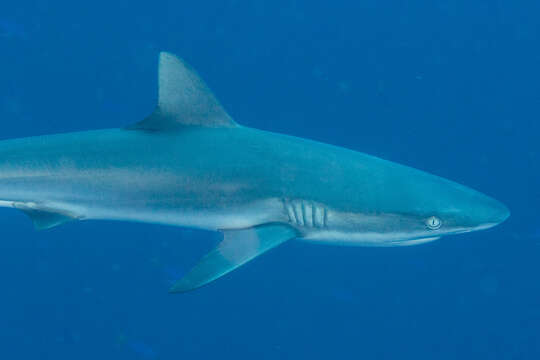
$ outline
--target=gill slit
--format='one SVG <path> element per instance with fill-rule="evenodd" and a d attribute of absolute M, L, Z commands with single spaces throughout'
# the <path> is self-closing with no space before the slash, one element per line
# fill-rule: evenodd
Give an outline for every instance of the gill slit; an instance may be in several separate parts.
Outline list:
<path fill-rule="evenodd" d="M 328 228 L 328 209 L 323 205 L 311 201 L 299 200 L 291 200 L 283 198 L 282 200 L 283 206 L 289 222 L 293 225 L 301 227 L 320 228 Z"/>

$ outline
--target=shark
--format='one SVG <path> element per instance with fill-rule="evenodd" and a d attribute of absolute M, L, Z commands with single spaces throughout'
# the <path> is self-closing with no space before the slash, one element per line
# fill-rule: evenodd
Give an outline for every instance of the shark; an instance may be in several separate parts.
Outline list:
<path fill-rule="evenodd" d="M 112 220 L 151 223 L 218 231 L 223 234 L 222 240 L 171 287 L 170 292 L 177 293 L 193 290 L 211 282 L 283 243 L 295 239 L 316 243 L 387 247 L 423 244 L 446 236 L 490 228 L 504 221 L 511 215 L 507 207 L 495 199 L 452 181 L 409 167 L 359 152 L 297 137 L 264 131 L 240 125 L 229 115 L 197 73 L 183 60 L 167 51 L 159 54 L 157 107 L 149 116 L 127 127 L 4 140 L 0 142 L 0 206 L 17 209 L 27 214 L 37 229 L 49 229 L 70 221 L 91 220 Z"/>

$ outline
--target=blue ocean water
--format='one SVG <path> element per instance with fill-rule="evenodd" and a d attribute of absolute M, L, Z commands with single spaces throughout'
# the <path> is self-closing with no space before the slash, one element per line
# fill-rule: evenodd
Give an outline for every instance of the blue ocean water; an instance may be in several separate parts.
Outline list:
<path fill-rule="evenodd" d="M 167 50 L 182 56 L 196 68 L 234 118 L 246 126 L 305 137 L 354 149 L 418 168 L 466 184 L 502 201 L 513 211 L 509 221 L 491 230 L 448 238 L 421 246 L 402 248 L 345 248 L 290 242 L 203 289 L 182 295 L 168 295 L 167 288 L 219 239 L 212 233 L 152 225 L 106 222 L 76 222 L 38 233 L 23 214 L 0 208 L 0 284 L 0 359 L 305 359 L 540 359 L 540 141 L 540 2 L 531 0 L 339 1 L 302 0 L 152 1 L 97 1 L 90 2 L 23 0 L 0 3 L 0 139 L 128 125 L 151 113 L 156 101 L 156 65 L 158 51 Z"/>

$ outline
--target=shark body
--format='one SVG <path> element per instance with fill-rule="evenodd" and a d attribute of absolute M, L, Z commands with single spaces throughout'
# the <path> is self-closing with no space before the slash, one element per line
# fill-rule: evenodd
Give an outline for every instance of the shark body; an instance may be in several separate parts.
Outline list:
<path fill-rule="evenodd" d="M 232 120 L 199 77 L 182 61 L 169 53 L 161 53 L 159 69 L 159 103 L 154 113 L 142 121 L 124 129 L 110 129 L 0 141 L 0 205 L 20 209 L 29 215 L 37 228 L 50 228 L 70 220 L 101 219 L 147 222 L 222 231 L 225 239 L 172 288 L 171 292 L 184 292 L 204 285 L 285 241 L 296 238 L 320 242 L 374 246 L 412 245 L 431 241 L 446 235 L 485 229 L 504 221 L 509 215 L 507 208 L 496 200 L 464 186 L 424 172 L 354 151 L 295 137 L 271 133 L 242 126 Z"/>

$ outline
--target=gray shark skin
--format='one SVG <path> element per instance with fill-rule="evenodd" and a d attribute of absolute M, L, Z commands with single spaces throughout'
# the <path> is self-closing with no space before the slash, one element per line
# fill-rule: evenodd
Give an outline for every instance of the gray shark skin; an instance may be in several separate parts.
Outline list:
<path fill-rule="evenodd" d="M 102 219 L 155 223 L 220 231 L 224 233 L 223 241 L 172 287 L 171 292 L 184 292 L 204 285 L 276 246 L 293 238 L 344 245 L 395 246 L 421 244 L 447 235 L 485 229 L 503 222 L 509 215 L 508 209 L 497 201 L 476 191 L 437 176 L 361 153 L 300 138 L 262 131 L 238 125 L 225 111 L 199 77 L 181 60 L 169 53 L 161 53 L 159 65 L 159 100 L 155 113 L 126 129 L 110 129 L 0 141 L 0 206 L 13 207 L 28 214 L 38 229 L 50 228 L 71 220 Z"/>

